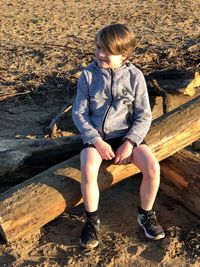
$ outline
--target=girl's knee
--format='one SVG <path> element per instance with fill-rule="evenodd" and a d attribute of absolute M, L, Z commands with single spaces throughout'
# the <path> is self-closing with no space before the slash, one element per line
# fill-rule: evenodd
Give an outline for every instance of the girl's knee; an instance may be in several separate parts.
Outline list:
<path fill-rule="evenodd" d="M 149 175 L 151 177 L 149 178 L 156 179 L 160 177 L 160 167 L 159 163 L 156 159 L 152 161 L 149 163 L 148 172 Z"/>
<path fill-rule="evenodd" d="M 144 168 L 141 170 L 143 174 L 143 176 L 147 178 L 152 180 L 156 180 L 160 178 L 160 166 L 158 161 L 157 160 L 152 158 L 152 159 L 147 162 L 147 164 L 145 164 Z"/>
<path fill-rule="evenodd" d="M 97 149 L 91 148 L 87 148 L 81 151 L 81 173 L 82 181 L 88 183 L 92 183 L 97 180 L 98 173 L 101 162 L 102 161 L 100 156 L 96 150 Z"/>
<path fill-rule="evenodd" d="M 88 164 L 81 168 L 81 172 L 82 180 L 83 180 L 88 183 L 90 183 L 96 181 L 98 173 L 98 169 L 97 167 L 90 164 Z"/>

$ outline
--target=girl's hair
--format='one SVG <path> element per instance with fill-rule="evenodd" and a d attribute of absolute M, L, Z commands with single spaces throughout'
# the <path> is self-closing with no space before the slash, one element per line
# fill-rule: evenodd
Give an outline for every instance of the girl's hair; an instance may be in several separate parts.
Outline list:
<path fill-rule="evenodd" d="M 95 42 L 99 42 L 98 43 L 104 51 L 114 55 L 122 55 L 128 58 L 131 56 L 134 50 L 136 43 L 135 36 L 133 33 L 126 25 L 122 24 L 112 24 L 103 28 L 98 32 L 97 33 L 95 38 Z"/>

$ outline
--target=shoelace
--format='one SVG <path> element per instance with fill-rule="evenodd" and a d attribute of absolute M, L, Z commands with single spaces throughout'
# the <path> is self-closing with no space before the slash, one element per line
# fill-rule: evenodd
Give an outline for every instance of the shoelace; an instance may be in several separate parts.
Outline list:
<path fill-rule="evenodd" d="M 98 233 L 96 228 L 95 227 L 94 221 L 93 223 L 90 219 L 87 219 L 87 221 L 85 227 L 87 227 L 87 228 L 89 232 L 89 234 L 92 238 L 94 234 L 94 236 L 97 240 L 98 238 Z"/>
<path fill-rule="evenodd" d="M 147 219 L 145 223 L 147 223 L 151 225 L 158 226 L 157 218 L 156 218 L 155 214 L 149 214 L 151 215 L 147 215 Z"/>

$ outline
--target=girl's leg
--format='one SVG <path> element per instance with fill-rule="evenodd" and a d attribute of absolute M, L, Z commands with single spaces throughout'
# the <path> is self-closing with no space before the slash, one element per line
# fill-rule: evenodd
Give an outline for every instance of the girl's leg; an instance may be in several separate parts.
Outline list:
<path fill-rule="evenodd" d="M 156 158 L 147 145 L 142 144 L 137 147 L 136 146 L 133 150 L 132 159 L 132 163 L 136 165 L 141 171 L 143 175 L 143 177 L 140 189 L 141 207 L 143 210 L 147 211 L 152 210 L 153 205 L 156 197 L 160 182 L 160 168 L 158 160 Z"/>
<path fill-rule="evenodd" d="M 137 147 L 133 149 L 132 158 L 132 162 L 140 169 L 143 174 L 143 178 L 140 189 L 141 206 L 138 210 L 138 217 L 137 219 L 138 223 L 143 229 L 146 237 L 156 240 L 164 238 L 165 236 L 163 229 L 158 222 L 155 213 L 152 209 L 157 193 L 159 187 L 160 181 L 160 169 L 159 164 L 156 158 L 148 147 L 148 146 L 142 144 Z"/>
<path fill-rule="evenodd" d="M 96 149 L 92 147 L 89 147 L 81 151 L 81 190 L 85 207 L 86 211 L 89 212 L 93 212 L 97 210 L 98 209 L 99 197 L 99 190 L 97 181 L 99 168 L 101 164 L 102 160 L 101 156 L 100 155 Z"/>
<path fill-rule="evenodd" d="M 86 221 L 81 232 L 81 236 L 80 243 L 84 248 L 91 249 L 95 248 L 99 244 L 98 236 L 99 226 L 100 222 L 98 218 L 99 191 L 97 180 L 98 172 L 102 159 L 100 155 L 96 149 L 92 147 L 88 147 L 81 151 L 81 189 L 84 202 L 87 220 Z"/>

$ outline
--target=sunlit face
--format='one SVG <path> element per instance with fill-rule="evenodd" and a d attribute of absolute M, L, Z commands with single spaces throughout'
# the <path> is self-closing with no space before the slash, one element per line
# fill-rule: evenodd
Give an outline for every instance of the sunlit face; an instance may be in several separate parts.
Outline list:
<path fill-rule="evenodd" d="M 97 39 L 96 48 L 96 57 L 98 65 L 101 68 L 105 68 L 105 69 L 109 68 L 113 69 L 118 68 L 122 65 L 125 59 L 125 57 L 121 55 L 113 55 L 103 50 L 100 45 Z"/>

